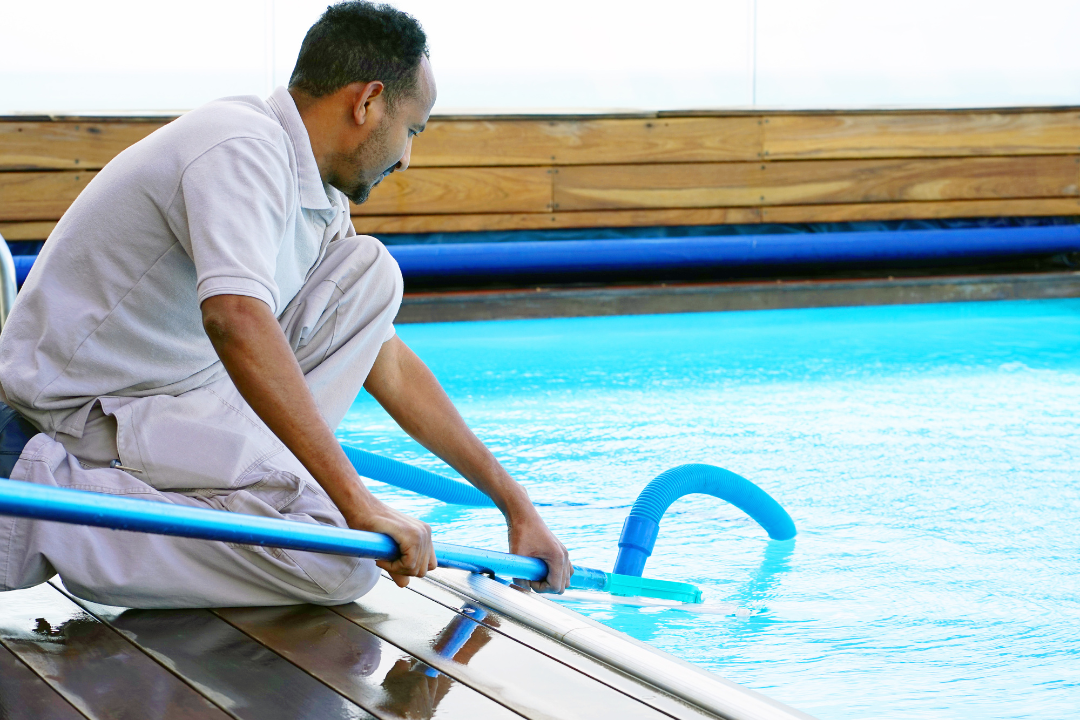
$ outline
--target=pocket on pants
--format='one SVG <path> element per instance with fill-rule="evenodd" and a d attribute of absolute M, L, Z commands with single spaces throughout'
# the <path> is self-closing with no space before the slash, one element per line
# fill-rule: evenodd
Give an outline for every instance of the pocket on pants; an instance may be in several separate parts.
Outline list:
<path fill-rule="evenodd" d="M 215 489 L 241 487 L 251 481 L 251 475 L 262 468 L 267 461 L 286 450 L 265 425 L 248 415 L 235 400 L 231 403 L 210 387 L 204 387 L 176 396 L 154 396 L 142 398 L 101 398 L 102 410 L 117 419 L 117 446 L 120 462 L 137 471 L 140 479 L 158 490 Z"/>

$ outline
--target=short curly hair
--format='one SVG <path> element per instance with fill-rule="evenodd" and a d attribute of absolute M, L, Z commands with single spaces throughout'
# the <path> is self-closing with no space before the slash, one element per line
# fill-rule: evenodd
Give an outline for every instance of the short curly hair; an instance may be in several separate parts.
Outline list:
<path fill-rule="evenodd" d="M 426 34 L 414 17 L 387 4 L 379 4 L 358 0 L 351 0 L 330 6 L 306 34 L 288 85 L 313 97 L 323 97 L 355 82 L 381 81 L 384 85 L 384 96 L 389 106 L 402 95 L 410 94 L 416 90 L 419 64 L 428 53 Z"/>

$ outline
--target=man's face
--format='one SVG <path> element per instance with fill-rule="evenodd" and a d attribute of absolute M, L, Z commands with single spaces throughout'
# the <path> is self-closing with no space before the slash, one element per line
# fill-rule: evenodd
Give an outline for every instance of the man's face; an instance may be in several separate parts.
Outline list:
<path fill-rule="evenodd" d="M 414 93 L 398 97 L 391 108 L 384 105 L 385 113 L 372 121 L 376 124 L 366 139 L 358 145 L 352 154 L 342 157 L 335 174 L 330 183 L 342 191 L 354 204 L 361 204 L 367 200 L 372 189 L 392 172 L 407 169 L 410 160 L 413 138 L 423 130 L 435 101 L 436 90 L 429 62 L 424 57 L 418 70 L 419 77 Z"/>

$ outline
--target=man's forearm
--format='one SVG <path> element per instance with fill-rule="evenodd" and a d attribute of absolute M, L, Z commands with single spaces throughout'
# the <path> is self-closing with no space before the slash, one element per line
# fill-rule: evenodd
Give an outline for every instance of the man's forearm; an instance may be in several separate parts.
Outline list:
<path fill-rule="evenodd" d="M 291 348 L 269 307 L 261 301 L 250 297 L 222 295 L 209 298 L 202 305 L 204 328 L 238 391 L 270 429 L 297 458 L 329 495 L 350 527 L 389 534 L 397 543 L 402 554 L 397 560 L 378 563 L 403 587 L 412 575 L 422 576 L 436 564 L 429 526 L 424 523 L 395 511 L 376 499 L 361 482 L 319 410 Z"/>
<path fill-rule="evenodd" d="M 365 388 L 409 435 L 447 463 L 492 499 L 507 517 L 533 508 L 527 492 L 513 480 L 488 449 L 472 432 L 427 366 L 396 336 L 385 344 L 365 384 Z"/>
<path fill-rule="evenodd" d="M 232 303 L 226 321 L 213 314 L 207 315 L 207 332 L 234 384 L 255 412 L 311 473 L 339 507 L 366 504 L 371 494 L 355 479 L 355 473 L 321 414 L 305 382 L 300 367 L 270 311 L 260 300 L 256 306 L 242 301 Z M 229 301 L 218 299 L 218 306 Z M 267 328 L 267 322 L 273 322 L 273 328 Z"/>

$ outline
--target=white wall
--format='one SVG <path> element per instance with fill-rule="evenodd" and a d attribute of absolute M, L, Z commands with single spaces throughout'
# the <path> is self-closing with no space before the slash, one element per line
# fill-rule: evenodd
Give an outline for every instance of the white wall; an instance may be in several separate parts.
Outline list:
<path fill-rule="evenodd" d="M 906 0 L 902 3 L 876 0 L 547 0 L 400 0 L 394 4 L 418 16 L 428 32 L 440 94 L 436 111 L 655 109 L 762 106 L 772 107 L 973 106 L 1080 104 L 1080 2 L 1070 0 Z M 225 94 L 264 94 L 287 80 L 304 32 L 326 6 L 326 0 L 191 0 L 168 4 L 151 0 L 51 0 L 0 0 L 0 114 L 27 112 L 184 110 Z"/>

